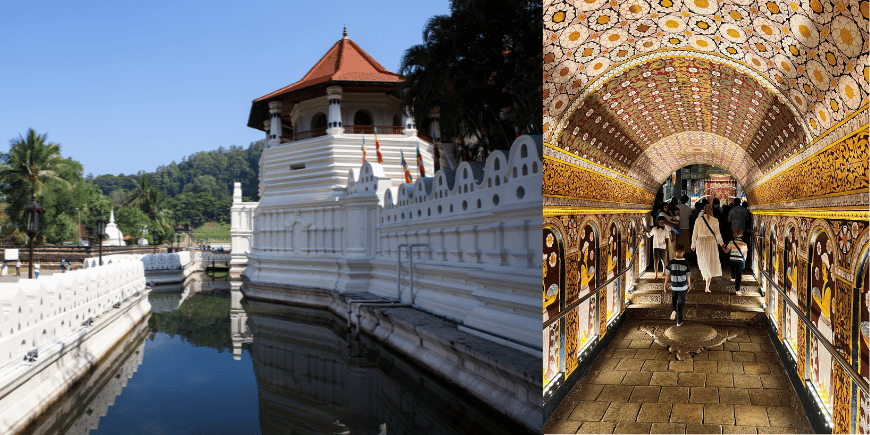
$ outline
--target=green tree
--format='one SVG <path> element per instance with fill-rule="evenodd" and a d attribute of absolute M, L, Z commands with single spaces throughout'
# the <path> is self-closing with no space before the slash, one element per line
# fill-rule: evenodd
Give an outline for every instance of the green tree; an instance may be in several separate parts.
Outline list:
<path fill-rule="evenodd" d="M 403 55 L 400 72 L 405 78 L 401 85 L 400 94 L 422 128 L 426 126 L 426 118 L 433 107 L 440 107 L 442 137 L 473 137 L 485 151 L 480 156 L 493 149 L 507 149 L 518 134 L 542 134 L 542 89 L 539 77 L 543 58 L 540 46 L 542 27 L 541 1 L 505 0 L 450 0 L 450 15 L 433 16 L 423 30 L 423 43 L 409 48 Z"/>
<path fill-rule="evenodd" d="M 43 183 L 50 179 L 59 179 L 55 171 L 66 162 L 60 155 L 60 145 L 55 143 L 47 142 L 47 133 L 39 135 L 32 128 L 27 131 L 26 137 L 20 135 L 10 140 L 10 153 L 0 156 L 3 166 L 0 170 L 0 180 L 8 185 L 27 186 L 32 198 L 35 197 Z"/>

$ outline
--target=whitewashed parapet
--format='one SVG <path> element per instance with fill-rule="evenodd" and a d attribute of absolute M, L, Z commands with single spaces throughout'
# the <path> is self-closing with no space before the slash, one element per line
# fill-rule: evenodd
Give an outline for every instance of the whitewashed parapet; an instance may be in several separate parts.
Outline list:
<path fill-rule="evenodd" d="M 213 262 L 221 264 L 228 264 L 231 258 L 231 253 L 216 253 L 209 251 L 194 251 L 192 259 L 193 262 L 207 266 Z"/>
<path fill-rule="evenodd" d="M 147 254 L 142 259 L 146 270 L 181 270 L 187 267 L 190 262 L 190 253 L 186 251 L 181 251 L 183 252 L 160 254 Z"/>
<path fill-rule="evenodd" d="M 382 201 L 383 207 L 380 214 L 380 225 L 385 226 L 427 220 L 443 221 L 445 217 L 471 216 L 480 213 L 492 213 L 542 200 L 541 189 L 542 149 L 530 136 L 523 136 L 516 140 L 507 155 L 501 151 L 492 151 L 485 163 L 475 162 L 462 162 L 455 170 L 440 170 L 431 177 L 418 178 L 413 184 L 402 183 L 395 191 L 387 190 Z"/>
<path fill-rule="evenodd" d="M 134 256 L 111 256 L 112 258 L 103 257 L 104 266 L 92 266 L 62 274 L 47 275 L 35 280 L 21 280 L 15 283 L 0 283 L 0 366 L 23 358 L 27 352 L 43 346 L 49 346 L 78 327 L 89 318 L 95 318 L 112 309 L 114 304 L 125 300 L 145 288 L 144 265 Z"/>

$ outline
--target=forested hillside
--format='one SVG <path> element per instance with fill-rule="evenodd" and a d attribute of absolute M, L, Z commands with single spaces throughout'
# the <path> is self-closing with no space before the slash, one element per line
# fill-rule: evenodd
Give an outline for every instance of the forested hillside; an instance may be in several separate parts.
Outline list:
<path fill-rule="evenodd" d="M 264 140 L 250 143 L 247 147 L 237 146 L 221 147 L 216 150 L 199 152 L 183 158 L 179 164 L 173 161 L 167 165 L 161 165 L 153 172 L 141 171 L 137 174 L 101 175 L 95 177 L 91 173 L 85 178 L 101 189 L 102 193 L 112 200 L 118 206 L 122 205 L 131 192 L 136 190 L 139 183 L 140 174 L 150 178 L 151 184 L 166 197 L 164 207 L 171 212 L 173 225 L 188 224 L 198 225 L 210 221 L 229 222 L 229 210 L 232 200 L 233 182 L 242 182 L 243 196 L 246 200 L 259 201 L 258 193 L 259 159 L 264 147 Z"/>

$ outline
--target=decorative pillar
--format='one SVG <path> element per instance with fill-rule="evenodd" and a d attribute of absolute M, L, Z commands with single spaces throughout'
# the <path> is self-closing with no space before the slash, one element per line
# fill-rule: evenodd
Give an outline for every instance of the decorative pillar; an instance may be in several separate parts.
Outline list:
<path fill-rule="evenodd" d="M 402 132 L 408 137 L 415 137 L 417 134 L 416 123 L 413 117 L 410 112 L 409 108 L 405 107 L 404 118 L 403 123 L 405 127 Z"/>
<path fill-rule="evenodd" d="M 440 107 L 435 107 L 430 111 L 429 116 L 429 124 L 430 136 L 432 137 L 434 145 L 441 142 L 440 129 Z"/>
<path fill-rule="evenodd" d="M 271 117 L 269 145 L 272 146 L 277 145 L 281 143 L 281 120 L 282 102 L 278 101 L 273 101 L 269 103 L 269 109 Z"/>
<path fill-rule="evenodd" d="M 234 203 L 242 203 L 242 191 L 241 182 L 234 182 L 233 204 Z"/>
<path fill-rule="evenodd" d="M 270 127 L 271 121 L 271 119 L 268 119 L 264 121 L 264 130 L 266 135 L 265 140 L 266 138 L 266 146 L 268 146 L 268 143 L 270 139 L 271 133 Z"/>
<path fill-rule="evenodd" d="M 338 135 L 344 132 L 341 119 L 340 101 L 342 97 L 342 88 L 339 86 L 332 86 L 327 88 L 327 98 L 329 107 L 326 133 L 329 135 Z"/>

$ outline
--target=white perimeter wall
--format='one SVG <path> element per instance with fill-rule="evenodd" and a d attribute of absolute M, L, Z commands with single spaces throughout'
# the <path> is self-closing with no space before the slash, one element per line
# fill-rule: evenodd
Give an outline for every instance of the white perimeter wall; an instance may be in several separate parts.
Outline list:
<path fill-rule="evenodd" d="M 288 166 L 293 160 L 273 149 L 261 162 L 271 175 L 261 183 L 263 198 L 252 215 L 253 241 L 245 275 L 253 282 L 320 288 L 344 293 L 367 292 L 390 298 L 400 297 L 397 288 L 399 245 L 424 244 L 414 249 L 414 303 L 417 307 L 491 333 L 512 338 L 540 350 L 540 339 L 532 325 L 540 320 L 539 284 L 541 275 L 539 261 L 534 261 L 542 243 L 542 137 L 521 136 L 507 153 L 496 151 L 484 162 L 462 163 L 454 170 L 441 170 L 432 177 L 418 178 L 410 185 L 387 176 L 382 165 L 370 162 L 349 171 L 343 188 L 334 188 L 331 195 L 324 195 L 323 185 L 314 180 L 319 196 L 297 195 L 271 180 L 282 179 L 273 158 Z M 403 250 L 401 299 L 411 303 L 408 254 Z M 412 156 L 406 155 L 410 167 L 417 167 Z"/>

